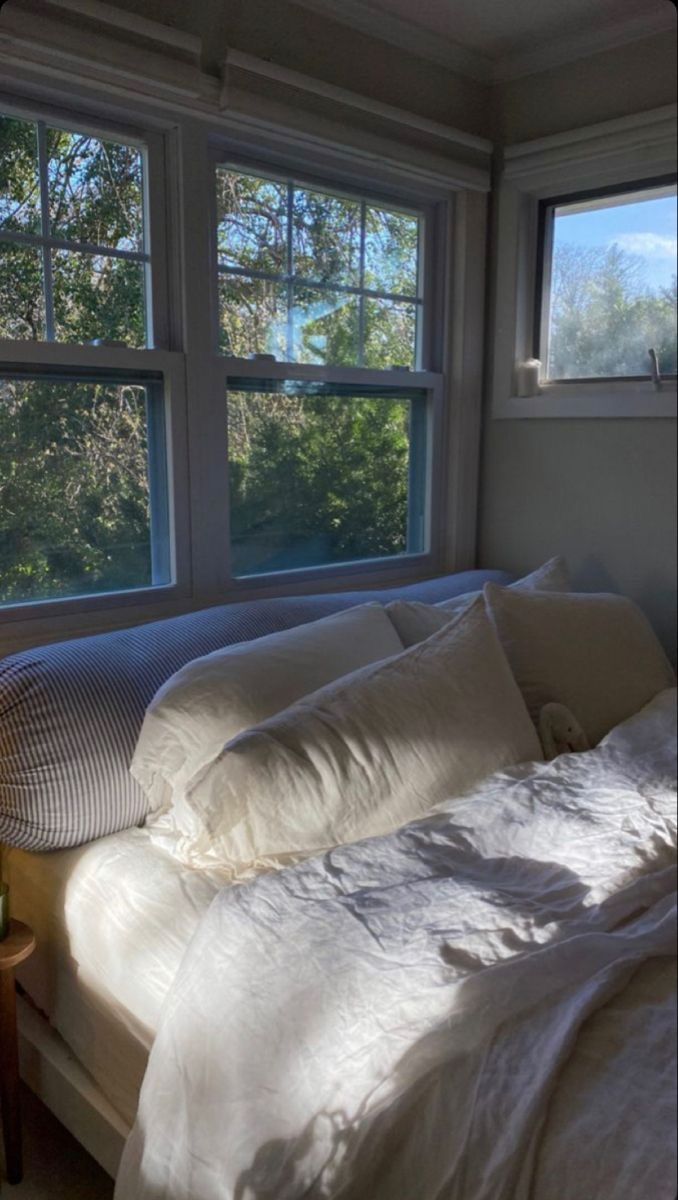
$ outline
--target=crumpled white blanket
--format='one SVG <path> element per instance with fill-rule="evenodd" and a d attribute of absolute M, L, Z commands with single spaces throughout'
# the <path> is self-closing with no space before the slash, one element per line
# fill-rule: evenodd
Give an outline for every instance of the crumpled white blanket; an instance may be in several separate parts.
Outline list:
<path fill-rule="evenodd" d="M 499 773 L 461 800 L 450 801 L 430 818 L 219 893 L 192 941 L 167 1001 L 116 1186 L 116 1200 L 575 1200 L 675 1200 L 670 956 L 675 955 L 675 692 L 664 692 L 593 751 Z"/>

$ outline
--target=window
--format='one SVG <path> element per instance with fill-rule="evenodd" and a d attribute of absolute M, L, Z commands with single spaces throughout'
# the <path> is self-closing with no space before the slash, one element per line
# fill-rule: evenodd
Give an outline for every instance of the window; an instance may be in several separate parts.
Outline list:
<path fill-rule="evenodd" d="M 676 182 L 651 185 L 635 185 L 622 189 L 593 192 L 542 202 L 542 276 L 538 290 L 538 342 L 536 357 L 541 359 L 546 380 L 556 382 L 572 380 L 648 377 L 653 373 L 649 349 L 655 349 L 661 375 L 676 375 Z"/>
<path fill-rule="evenodd" d="M 240 358 L 263 352 L 284 361 L 380 368 L 417 366 L 422 310 L 420 251 L 424 222 L 419 214 L 283 180 L 259 177 L 222 166 L 217 171 L 217 233 L 219 276 L 220 343 L 223 353 Z"/>
<path fill-rule="evenodd" d="M 144 155 L 140 146 L 56 127 L 46 123 L 0 115 L 0 338 L 81 343 L 102 340 L 143 348 L 148 342 L 146 293 L 149 262 L 144 214 Z"/>
<path fill-rule="evenodd" d="M 420 371 L 424 320 L 423 265 L 424 213 L 283 178 L 252 174 L 219 164 L 216 170 L 219 334 L 227 398 L 231 573 L 236 578 L 424 555 L 430 552 L 429 512 L 431 427 L 439 378 Z"/>
<path fill-rule="evenodd" d="M 230 504 L 232 569 L 236 577 L 424 552 L 426 548 L 427 397 L 425 390 L 232 378 L 228 388 L 228 438 L 230 462 Z"/>
<path fill-rule="evenodd" d="M 176 557 L 170 446 L 177 430 L 174 408 L 181 403 L 179 356 L 154 349 L 146 168 L 147 148 L 140 140 L 80 130 L 39 119 L 0 114 L 0 605 L 7 612 L 21 606 L 174 586 Z"/>
<path fill-rule="evenodd" d="M 164 417 L 161 381 L 131 377 L 84 380 L 81 376 L 5 374 L 0 380 L 0 605 L 131 589 L 171 582 L 168 509 L 164 461 Z"/>

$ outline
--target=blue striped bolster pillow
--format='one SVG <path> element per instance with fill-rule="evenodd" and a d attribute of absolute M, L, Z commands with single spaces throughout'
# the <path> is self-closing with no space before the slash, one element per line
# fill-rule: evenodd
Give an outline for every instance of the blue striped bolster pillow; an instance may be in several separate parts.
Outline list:
<path fill-rule="evenodd" d="M 274 599 L 225 605 L 129 629 L 40 647 L 13 655 L 0 662 L 0 842 L 30 850 L 48 850 L 78 845 L 142 822 L 147 812 L 146 798 L 128 770 L 146 708 L 159 687 L 186 662 L 226 646 L 317 619 L 368 600 L 416 599 L 432 603 L 481 587 L 485 579 L 507 582 L 510 577 L 498 571 L 471 571 L 397 589 Z"/>

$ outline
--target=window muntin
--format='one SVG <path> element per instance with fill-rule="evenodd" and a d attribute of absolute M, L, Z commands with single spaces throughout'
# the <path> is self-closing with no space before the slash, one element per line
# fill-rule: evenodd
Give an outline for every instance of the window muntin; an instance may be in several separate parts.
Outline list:
<path fill-rule="evenodd" d="M 271 353 L 280 361 L 333 366 L 360 366 L 374 369 L 417 368 L 423 306 L 421 248 L 424 222 L 421 214 L 280 179 L 263 178 L 222 164 L 217 167 L 217 246 L 219 281 L 219 338 L 221 352 L 234 358 Z"/>
<path fill-rule="evenodd" d="M 144 376 L 109 373 L 12 373 L 0 371 L 0 606 L 168 585 L 172 575 L 164 407 L 161 381 Z"/>
<path fill-rule="evenodd" d="M 147 297 L 150 268 L 144 207 L 144 152 L 139 145 L 60 128 L 50 123 L 0 116 L 0 338 L 84 343 L 97 340 L 120 342 L 131 347 L 143 347 L 151 342 Z"/>
<path fill-rule="evenodd" d="M 423 553 L 428 549 L 426 520 L 428 475 L 428 394 L 425 389 L 232 377 L 228 379 L 228 428 L 232 573 L 235 578 Z"/>
<path fill-rule="evenodd" d="M 648 348 L 656 348 L 662 375 L 676 374 L 676 183 L 599 193 L 543 202 L 543 270 L 541 283 L 538 357 L 542 359 L 545 379 L 552 381 L 651 376 Z"/>

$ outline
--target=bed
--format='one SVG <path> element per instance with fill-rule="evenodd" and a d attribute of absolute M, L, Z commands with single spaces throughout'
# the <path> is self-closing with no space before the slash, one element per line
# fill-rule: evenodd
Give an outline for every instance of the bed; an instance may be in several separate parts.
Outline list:
<path fill-rule="evenodd" d="M 525 596 L 493 584 L 451 614 L 411 596 L 388 599 L 387 616 L 369 613 L 368 642 L 383 619 L 398 633 L 398 652 L 372 646 L 372 662 L 307 694 L 302 666 L 287 708 L 257 713 L 250 696 L 239 729 L 220 751 L 173 772 L 184 780 L 163 805 L 173 773 L 161 770 L 176 732 L 195 751 L 195 734 L 181 717 L 202 660 L 189 657 L 148 705 L 132 762 L 134 778 L 159 794 L 143 828 L 116 828 L 95 840 L 42 853 L 16 846 L 3 855 L 15 913 L 33 924 L 39 950 L 22 972 L 29 1080 L 37 1020 L 73 1054 L 104 1126 L 76 1120 L 76 1133 L 117 1178 L 116 1200 L 527 1200 L 675 1200 L 675 695 L 673 675 L 646 624 L 619 598 L 569 599 L 556 571 L 548 600 L 529 584 Z M 567 745 L 545 763 L 534 721 L 546 687 L 550 699 L 566 700 L 581 717 L 580 731 L 594 749 L 576 753 Z M 570 637 L 566 653 L 538 630 L 555 622 Z M 142 745 L 149 713 L 159 758 Z M 61 1112 L 73 1129 L 73 1112 L 61 1094 Z M 182 699 L 167 723 L 167 696 Z M 265 661 L 274 693 L 275 655 Z"/>
<path fill-rule="evenodd" d="M 223 881 L 220 871 L 196 872 L 172 860 L 141 827 L 147 805 L 128 769 L 146 709 L 157 689 L 184 664 L 222 647 L 266 636 L 371 601 L 384 604 L 399 596 L 436 603 L 481 587 L 488 578 L 507 583 L 512 577 L 502 571 L 469 571 L 399 588 L 228 604 L 126 630 L 45 646 L 15 654 L 0 662 L 0 874 L 10 882 L 12 913 L 32 925 L 39 941 L 35 955 L 18 971 L 21 1067 L 25 1080 L 113 1177 L 133 1118 L 162 999 L 198 919 Z M 117 921 L 101 919 L 103 906 Z"/>

